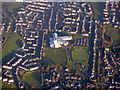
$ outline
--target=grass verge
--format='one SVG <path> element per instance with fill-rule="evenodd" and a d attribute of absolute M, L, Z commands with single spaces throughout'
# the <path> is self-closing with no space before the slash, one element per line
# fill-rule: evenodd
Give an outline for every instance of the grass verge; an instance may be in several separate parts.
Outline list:
<path fill-rule="evenodd" d="M 13 32 L 15 33 L 12 33 L 11 37 L 8 39 L 5 45 L 2 50 L 2 62 L 4 63 L 12 57 L 17 49 L 18 49 L 21 43 L 20 41 L 22 40 L 21 36 L 17 33 Z"/>

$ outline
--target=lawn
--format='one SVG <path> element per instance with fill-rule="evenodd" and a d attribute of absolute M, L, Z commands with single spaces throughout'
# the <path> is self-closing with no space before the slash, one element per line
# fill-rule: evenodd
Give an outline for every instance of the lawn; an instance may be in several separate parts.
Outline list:
<path fill-rule="evenodd" d="M 104 26 L 108 31 L 105 33 L 112 38 L 114 43 L 118 43 L 118 40 L 120 32 L 118 32 L 118 31 L 114 29 L 112 25 L 106 25 Z"/>
<path fill-rule="evenodd" d="M 16 2 L 12 3 L 4 3 L 3 6 L 4 7 L 6 8 L 8 12 L 13 13 L 14 13 L 22 7 L 24 6 L 20 3 L 14 3 Z"/>
<path fill-rule="evenodd" d="M 91 2 L 92 7 L 94 12 L 94 18 L 98 20 L 102 21 L 103 17 L 103 12 L 104 6 L 104 2 Z"/>
<path fill-rule="evenodd" d="M 79 39 L 83 37 L 80 35 L 74 35 L 73 38 L 75 39 Z"/>
<path fill-rule="evenodd" d="M 29 87 L 33 87 L 36 88 L 41 86 L 41 74 L 38 72 L 30 72 L 32 73 L 28 72 L 30 73 L 26 73 L 22 75 L 23 81 L 25 85 L 25 86 Z"/>
<path fill-rule="evenodd" d="M 88 65 L 88 60 L 87 62 L 88 56 L 88 48 L 83 47 L 81 48 L 74 48 L 74 51 L 73 49 L 72 54 L 73 60 L 75 60 L 80 63 L 81 63 L 86 66 Z"/>
<path fill-rule="evenodd" d="M 11 37 L 8 39 L 5 45 L 2 50 L 2 62 L 4 63 L 12 57 L 17 49 L 18 49 L 21 44 L 21 41 L 22 39 L 20 35 L 14 32 L 15 33 L 12 33 Z"/>
<path fill-rule="evenodd" d="M 48 65 L 56 64 L 54 65 L 59 64 L 63 66 L 66 65 L 66 60 L 67 62 L 66 58 L 67 59 L 65 50 L 63 49 L 56 49 L 46 48 L 45 53 L 45 58 L 44 63 Z"/>

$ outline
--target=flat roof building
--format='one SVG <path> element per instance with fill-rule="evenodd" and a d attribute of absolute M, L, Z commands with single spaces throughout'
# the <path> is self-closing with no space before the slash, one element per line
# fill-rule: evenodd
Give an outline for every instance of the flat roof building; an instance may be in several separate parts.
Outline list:
<path fill-rule="evenodd" d="M 62 45 L 67 46 L 69 43 L 66 41 L 71 40 L 72 40 L 72 36 L 64 36 L 58 37 L 57 33 L 54 33 L 53 36 L 53 38 L 49 38 L 50 42 L 49 43 L 51 48 L 60 48 Z"/>
<path fill-rule="evenodd" d="M 3 68 L 8 69 L 12 69 L 12 67 L 7 65 L 3 65 Z"/>

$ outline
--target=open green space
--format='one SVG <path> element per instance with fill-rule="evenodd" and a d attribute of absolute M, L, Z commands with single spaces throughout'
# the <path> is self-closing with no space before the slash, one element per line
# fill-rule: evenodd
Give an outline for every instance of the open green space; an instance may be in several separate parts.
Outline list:
<path fill-rule="evenodd" d="M 74 51 L 73 49 L 72 54 L 73 60 L 78 61 L 76 62 L 81 63 L 86 66 L 88 65 L 88 60 L 87 62 L 88 56 L 88 48 L 87 48 L 81 47 L 83 48 L 74 48 Z"/>
<path fill-rule="evenodd" d="M 45 58 L 44 63 L 48 65 L 56 64 L 54 65 L 58 64 L 63 66 L 66 65 L 66 60 L 67 62 L 66 58 L 67 59 L 65 50 L 63 49 L 58 49 L 46 48 L 45 53 Z"/>
<path fill-rule="evenodd" d="M 92 7 L 94 12 L 94 18 L 98 20 L 102 21 L 103 17 L 103 12 L 104 6 L 104 2 L 91 2 Z"/>
<path fill-rule="evenodd" d="M 41 73 L 39 72 L 30 72 L 26 73 L 22 75 L 23 81 L 25 85 L 25 86 L 29 87 L 33 87 L 36 88 L 41 86 Z"/>
<path fill-rule="evenodd" d="M 13 2 L 15 3 L 10 2 L 8 3 L 3 3 L 3 8 L 6 8 L 7 11 L 11 13 L 14 13 L 18 11 L 16 10 L 18 10 L 22 7 L 23 7 L 22 3 Z"/>
<path fill-rule="evenodd" d="M 118 41 L 120 38 L 119 36 L 120 32 L 115 29 L 114 29 L 112 25 L 104 25 L 105 29 L 106 27 L 107 32 L 106 33 L 104 33 L 112 38 L 114 43 L 118 43 Z"/>
<path fill-rule="evenodd" d="M 89 37 L 85 37 L 81 35 L 74 35 L 73 38 L 74 39 L 86 38 L 87 38 Z"/>
<path fill-rule="evenodd" d="M 73 38 L 75 39 L 79 39 L 83 37 L 80 35 L 74 35 Z"/>
<path fill-rule="evenodd" d="M 8 39 L 5 45 L 2 50 L 2 60 L 3 64 L 13 56 L 15 52 L 19 47 L 21 44 L 21 40 L 22 40 L 21 36 L 17 33 L 13 32 L 15 33 L 12 33 L 11 37 Z"/>
<path fill-rule="evenodd" d="M 2 82 L 2 88 L 4 88 L 8 90 L 11 90 L 11 88 L 16 88 L 15 84 L 12 84 L 10 85 L 6 83 Z"/>

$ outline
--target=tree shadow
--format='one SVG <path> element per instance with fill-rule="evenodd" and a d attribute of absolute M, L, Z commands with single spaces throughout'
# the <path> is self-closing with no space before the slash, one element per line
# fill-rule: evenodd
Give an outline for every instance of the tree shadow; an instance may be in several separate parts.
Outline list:
<path fill-rule="evenodd" d="M 13 49 L 12 52 L 7 55 L 3 58 L 2 59 L 2 64 L 4 64 L 8 61 L 14 56 L 15 52 Z"/>
<path fill-rule="evenodd" d="M 65 63 L 58 63 L 51 59 L 46 56 L 45 55 L 45 59 L 43 63 L 45 65 L 59 65 L 64 66 L 68 63 L 65 61 Z M 57 59 L 56 58 L 56 60 L 57 60 Z"/>
<path fill-rule="evenodd" d="M 104 35 L 105 40 L 108 40 L 106 41 L 111 42 L 111 40 L 110 36 L 109 36 L 105 34 Z"/>
<path fill-rule="evenodd" d="M 17 39 L 16 42 L 17 46 L 22 47 L 22 40 Z"/>
<path fill-rule="evenodd" d="M 29 83 L 24 80 L 23 83 L 24 81 L 25 86 L 29 87 L 28 88 L 32 87 Z"/>
<path fill-rule="evenodd" d="M 46 65 L 54 65 L 52 64 L 56 65 L 56 63 L 51 59 L 45 56 L 45 59 L 43 63 Z"/>

